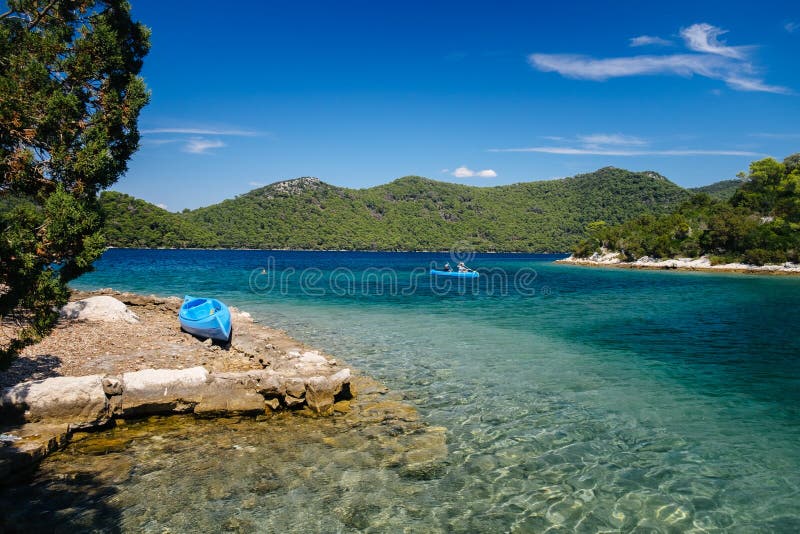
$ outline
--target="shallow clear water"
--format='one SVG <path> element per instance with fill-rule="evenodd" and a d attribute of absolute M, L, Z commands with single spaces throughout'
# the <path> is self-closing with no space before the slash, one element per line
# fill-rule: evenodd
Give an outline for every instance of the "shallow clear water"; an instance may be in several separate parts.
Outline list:
<path fill-rule="evenodd" d="M 446 427 L 449 454 L 445 471 L 423 480 L 405 476 L 381 458 L 381 451 L 332 421 L 320 423 L 294 448 L 269 435 L 280 430 L 291 443 L 295 421 L 274 429 L 269 423 L 231 422 L 222 433 L 209 422 L 186 423 L 165 442 L 142 437 L 105 456 L 111 472 L 115 462 L 148 465 L 119 480 L 94 484 L 114 490 L 42 515 L 44 523 L 60 516 L 80 525 L 104 517 L 124 530 L 238 529 L 340 531 L 371 529 L 378 531 L 585 531 L 612 530 L 786 532 L 800 531 L 800 347 L 799 278 L 596 269 L 554 265 L 552 256 L 476 255 L 468 264 L 485 272 L 478 282 L 431 279 L 426 268 L 451 259 L 446 254 L 404 254 L 240 251 L 153 251 L 109 250 L 93 272 L 73 284 L 82 290 L 103 287 L 164 295 L 200 294 L 218 297 L 337 356 L 381 380 L 415 404 L 428 424 Z M 36 484 L 15 490 L 17 499 L 51 490 L 89 453 L 76 446 L 46 462 Z M 280 490 L 257 491 L 266 471 Z M 230 434 L 236 446 L 219 446 L 216 437 Z"/>

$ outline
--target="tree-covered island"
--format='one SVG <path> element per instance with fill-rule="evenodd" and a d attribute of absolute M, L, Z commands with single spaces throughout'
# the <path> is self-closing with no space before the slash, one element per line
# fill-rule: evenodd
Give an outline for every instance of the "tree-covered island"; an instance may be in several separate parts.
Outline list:
<path fill-rule="evenodd" d="M 621 224 L 614 225 L 600 219 L 587 225 L 588 237 L 574 248 L 573 255 L 577 258 L 586 258 L 596 254 L 617 253 L 625 261 L 631 262 L 646 256 L 655 259 L 708 257 L 712 264 L 741 263 L 758 265 L 800 262 L 800 153 L 794 153 L 781 162 L 768 158 L 753 162 L 747 175 L 742 177 L 741 186 L 726 200 L 701 192 L 684 201 L 677 209 L 667 214 L 644 214 Z"/>

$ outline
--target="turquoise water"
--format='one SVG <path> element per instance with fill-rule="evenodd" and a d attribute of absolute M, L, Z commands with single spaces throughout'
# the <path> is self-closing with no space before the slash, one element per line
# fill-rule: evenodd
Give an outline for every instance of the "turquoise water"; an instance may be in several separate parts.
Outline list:
<path fill-rule="evenodd" d="M 426 275 L 431 263 L 451 260 L 447 254 L 232 251 L 157 251 L 109 250 L 93 271 L 73 284 L 82 290 L 104 287 L 163 295 L 205 294 L 250 311 L 254 317 L 338 356 L 387 384 L 417 406 L 427 424 L 446 427 L 449 454 L 445 471 L 427 480 L 415 480 L 393 475 L 385 464 L 365 465 L 356 452 L 339 451 L 320 466 L 301 464 L 348 488 L 341 508 L 331 505 L 333 497 L 326 485 L 305 487 L 300 509 L 290 493 L 267 510 L 244 508 L 235 491 L 222 505 L 264 529 L 285 528 L 293 510 L 333 509 L 322 518 L 305 516 L 311 530 L 442 531 L 670 531 L 800 532 L 800 304 L 800 278 L 579 268 L 552 264 L 553 256 L 507 255 L 468 255 L 469 265 L 485 272 L 479 281 L 442 281 Z M 115 500 L 126 503 L 120 513 L 129 529 L 180 529 L 173 514 L 146 524 L 136 522 L 136 501 L 154 490 L 145 478 L 132 477 L 117 485 Z M 211 531 L 220 519 L 187 493 L 183 506 Z M 164 480 L 177 480 L 186 472 L 183 463 L 179 472 L 165 469 Z M 248 464 L 229 461 L 246 473 Z M 269 446 L 254 438 L 255 448 Z M 352 523 L 354 502 L 359 520 Z"/>

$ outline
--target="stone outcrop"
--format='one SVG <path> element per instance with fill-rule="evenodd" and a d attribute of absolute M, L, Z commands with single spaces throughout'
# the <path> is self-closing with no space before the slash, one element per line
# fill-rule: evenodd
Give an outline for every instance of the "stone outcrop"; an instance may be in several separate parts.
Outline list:
<path fill-rule="evenodd" d="M 74 431 L 100 428 L 118 416 L 126 418 L 156 414 L 190 413 L 201 416 L 245 414 L 258 415 L 286 408 L 308 408 L 308 412 L 320 415 L 332 415 L 336 401 L 346 402 L 351 398 L 349 369 L 313 375 L 279 372 L 270 369 L 239 372 L 209 373 L 203 366 L 187 369 L 151 369 L 111 376 L 56 377 L 23 383 L 4 389 L 0 395 L 0 418 L 4 424 L 0 441 L 0 479 L 35 466 L 47 454 L 64 446 Z"/>
<path fill-rule="evenodd" d="M 137 323 L 139 320 L 137 316 L 128 310 L 125 304 L 113 297 L 105 295 L 100 295 L 69 303 L 60 310 L 60 314 L 63 319 L 88 321 L 91 322 L 113 322 L 120 321 L 130 323 Z"/>
<path fill-rule="evenodd" d="M 61 311 L 61 327 L 51 336 L 62 338 L 59 343 L 45 341 L 38 351 L 42 358 L 71 363 L 70 367 L 53 369 L 51 376 L 14 383 L 0 391 L 0 473 L 22 470 L 65 444 L 72 432 L 100 428 L 118 418 L 127 419 L 158 414 L 192 414 L 203 417 L 247 414 L 256 416 L 287 409 L 301 410 L 308 415 L 331 415 L 348 411 L 351 396 L 351 373 L 334 359 L 315 350 L 309 350 L 283 333 L 259 325 L 246 313 L 231 308 L 235 334 L 229 346 L 204 345 L 202 341 L 180 331 L 177 315 L 180 299 L 114 293 L 89 296 L 68 304 Z M 140 315 L 132 313 L 125 304 L 136 308 Z"/>
<path fill-rule="evenodd" d="M 596 252 L 587 258 L 579 258 L 572 255 L 564 259 L 555 261 L 559 263 L 588 266 L 609 266 L 634 269 L 651 269 L 668 270 L 672 269 L 694 271 L 725 272 L 776 274 L 800 275 L 800 264 L 788 263 L 769 265 L 754 265 L 741 263 L 713 264 L 709 258 L 705 256 L 697 258 L 675 258 L 661 259 L 644 256 L 634 261 L 623 261 L 621 254 L 617 252 L 610 252 L 603 249 L 600 253 Z"/>
<path fill-rule="evenodd" d="M 0 396 L 0 403 L 2 419 L 29 422 L 39 422 L 46 421 L 67 423 L 76 428 L 86 428 L 101 425 L 108 421 L 110 415 L 107 396 L 103 386 L 103 378 L 100 374 L 80 377 L 56 377 L 37 381 L 25 382 L 4 390 Z"/>
<path fill-rule="evenodd" d="M 301 372 L 281 372 L 269 369 L 238 372 L 210 373 L 204 368 L 200 366 L 187 369 L 150 369 L 113 376 L 57 377 L 22 383 L 4 390 L 0 396 L 1 415 L 4 420 L 28 423 L 44 421 L 66 423 L 76 430 L 101 426 L 116 416 L 131 417 L 155 414 L 186 413 L 206 414 L 221 413 L 263 413 L 284 407 L 307 406 L 312 412 L 322 415 L 333 414 L 333 404 L 337 399 L 350 398 L 350 370 L 346 368 L 335 372 L 320 373 L 317 367 L 300 367 Z"/>

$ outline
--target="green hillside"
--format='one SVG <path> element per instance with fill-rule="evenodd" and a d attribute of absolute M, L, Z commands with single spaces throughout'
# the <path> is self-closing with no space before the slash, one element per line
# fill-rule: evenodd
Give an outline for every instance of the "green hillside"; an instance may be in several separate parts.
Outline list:
<path fill-rule="evenodd" d="M 572 250 L 577 257 L 587 257 L 596 252 L 617 251 L 629 262 L 645 256 L 661 259 L 668 258 L 709 256 L 713 263 L 743 262 L 758 265 L 769 263 L 800 262 L 800 152 L 787 157 L 782 163 L 770 158 L 752 162 L 749 173 L 731 197 L 723 200 L 714 199 L 706 193 L 698 193 L 669 213 L 660 215 L 644 214 L 619 225 L 609 225 L 601 219 L 589 225 L 587 238 Z"/>
<path fill-rule="evenodd" d="M 714 199 L 723 201 L 727 201 L 732 198 L 736 191 L 742 186 L 743 182 L 737 179 L 733 179 L 731 180 L 724 180 L 705 186 L 694 188 L 690 188 L 689 191 L 693 193 L 703 193 L 707 194 Z"/>
<path fill-rule="evenodd" d="M 184 248 L 212 246 L 216 238 L 202 227 L 192 223 L 180 214 L 172 213 L 145 201 L 119 192 L 109 191 L 101 194 L 100 201 L 105 217 L 103 232 L 109 245 L 121 247 L 139 247 L 146 248 L 169 247 L 180 247 Z"/>
<path fill-rule="evenodd" d="M 100 198 L 106 210 L 109 244 L 116 246 L 176 246 L 321 249 L 418 250 L 447 249 L 457 244 L 481 250 L 530 251 L 567 251 L 583 238 L 587 222 L 604 220 L 611 224 L 624 222 L 643 213 L 666 213 L 690 196 L 688 192 L 655 172 L 632 172 L 615 168 L 604 168 L 595 172 L 564 179 L 491 187 L 477 187 L 436 181 L 414 176 L 404 177 L 384 185 L 358 190 L 332 186 L 313 178 L 301 178 L 269 185 L 214 205 L 178 214 L 168 212 L 118 193 L 106 193 Z"/>

